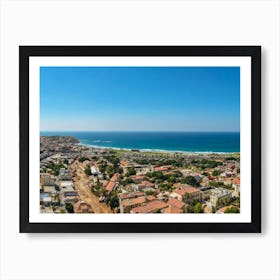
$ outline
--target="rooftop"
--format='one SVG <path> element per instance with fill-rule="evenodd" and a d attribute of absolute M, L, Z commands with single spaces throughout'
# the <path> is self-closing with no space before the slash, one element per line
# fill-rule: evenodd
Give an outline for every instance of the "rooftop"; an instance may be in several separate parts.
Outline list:
<path fill-rule="evenodd" d="M 183 213 L 183 210 L 178 208 L 171 205 L 168 206 L 170 207 L 163 209 L 163 213 L 170 213 L 174 214 Z"/>
<path fill-rule="evenodd" d="M 178 200 L 174 198 L 169 198 L 168 202 L 167 202 L 170 206 L 175 207 L 180 209 L 184 207 L 186 205 L 185 203 Z"/>
<path fill-rule="evenodd" d="M 134 208 L 131 211 L 131 213 L 152 213 L 156 211 L 156 210 L 160 210 L 164 208 L 168 207 L 168 204 L 164 202 L 157 200 L 155 200 L 150 202 L 145 205 Z"/>
<path fill-rule="evenodd" d="M 132 199 L 127 199 L 122 202 L 122 205 L 125 207 L 133 206 L 134 205 L 138 205 L 144 203 L 146 200 L 146 198 L 142 196 L 143 197 L 140 197 Z"/>

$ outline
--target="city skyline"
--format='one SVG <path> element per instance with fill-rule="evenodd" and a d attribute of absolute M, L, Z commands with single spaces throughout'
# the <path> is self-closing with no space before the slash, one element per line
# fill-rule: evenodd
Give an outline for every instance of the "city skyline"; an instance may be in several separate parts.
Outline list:
<path fill-rule="evenodd" d="M 168 131 L 215 132 L 240 131 L 240 67 L 40 67 L 40 131 Z"/>

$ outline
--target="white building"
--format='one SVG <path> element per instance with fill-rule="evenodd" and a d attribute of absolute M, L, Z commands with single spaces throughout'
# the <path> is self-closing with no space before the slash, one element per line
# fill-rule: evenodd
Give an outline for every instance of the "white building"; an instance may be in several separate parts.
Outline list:
<path fill-rule="evenodd" d="M 220 188 L 216 188 L 212 190 L 211 189 L 210 198 L 210 202 L 212 206 L 216 207 L 218 202 L 218 200 L 223 199 L 231 198 L 232 196 L 232 192 L 226 189 Z"/>
<path fill-rule="evenodd" d="M 99 170 L 96 166 L 92 166 L 91 169 L 91 174 L 93 175 L 97 175 L 101 174 Z"/>

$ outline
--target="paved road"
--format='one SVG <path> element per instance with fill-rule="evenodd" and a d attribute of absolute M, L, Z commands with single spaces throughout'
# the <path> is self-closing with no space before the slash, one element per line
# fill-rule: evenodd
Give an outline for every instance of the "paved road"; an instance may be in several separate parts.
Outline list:
<path fill-rule="evenodd" d="M 75 188 L 80 198 L 84 201 L 91 205 L 92 209 L 93 209 L 94 213 L 112 213 L 111 209 L 105 204 L 100 203 L 98 197 L 94 195 L 88 186 L 89 181 L 88 177 L 84 172 L 81 167 L 80 163 L 76 160 L 70 167 L 70 171 L 73 177 L 73 180 Z"/>

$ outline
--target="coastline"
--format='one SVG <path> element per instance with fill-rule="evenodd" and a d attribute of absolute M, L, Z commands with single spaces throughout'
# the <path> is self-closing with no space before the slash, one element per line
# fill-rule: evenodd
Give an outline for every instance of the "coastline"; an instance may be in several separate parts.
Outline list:
<path fill-rule="evenodd" d="M 136 152 L 147 153 L 162 154 L 193 155 L 193 156 L 198 155 L 233 155 L 240 156 L 240 151 L 219 151 L 207 150 L 203 151 L 197 150 L 182 150 L 178 149 L 178 150 L 155 148 L 144 148 L 134 147 L 130 145 L 130 147 L 126 147 L 110 146 L 106 145 L 106 146 L 91 143 L 87 143 L 91 140 L 83 139 L 79 138 L 81 137 L 74 136 L 69 133 L 68 135 L 59 135 L 58 133 L 53 135 L 41 135 L 41 133 L 40 132 L 40 136 L 47 137 L 68 137 L 72 138 L 77 142 L 74 144 L 84 147 L 96 149 L 111 150 L 113 150 L 117 152 Z M 111 143 L 114 141 L 96 140 L 95 139 L 94 143 Z"/>
<path fill-rule="evenodd" d="M 185 151 L 175 150 L 177 151 L 172 150 L 154 149 L 140 149 L 126 148 L 110 147 L 104 146 L 100 146 L 88 144 L 86 144 L 79 142 L 77 145 L 88 147 L 90 148 L 108 150 L 128 152 L 135 152 L 135 151 L 143 153 L 147 153 L 164 154 L 172 154 L 191 155 L 227 155 L 225 156 L 232 155 L 240 155 L 240 152 L 224 152 L 204 151 Z M 80 141 L 79 139 L 76 140 Z"/>

